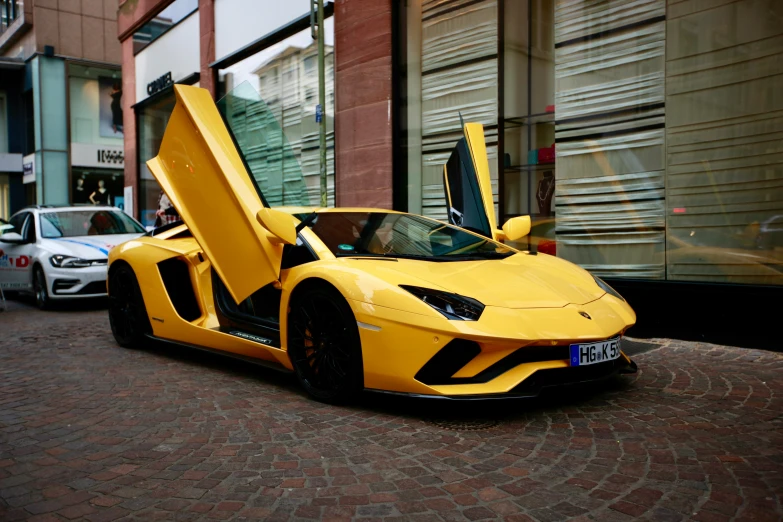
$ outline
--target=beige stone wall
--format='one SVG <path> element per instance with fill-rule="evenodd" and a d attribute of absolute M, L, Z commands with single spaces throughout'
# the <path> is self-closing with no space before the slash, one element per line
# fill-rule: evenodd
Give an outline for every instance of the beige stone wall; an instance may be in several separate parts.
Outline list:
<path fill-rule="evenodd" d="M 36 51 L 43 52 L 45 45 L 53 45 L 56 54 L 76 58 L 80 58 L 102 62 L 121 63 L 121 50 L 117 35 L 117 16 L 118 4 L 116 0 L 35 0 L 33 9 L 34 29 L 36 37 Z"/>
<path fill-rule="evenodd" d="M 118 0 L 33 0 L 25 3 L 24 28 L 0 49 L 0 55 L 11 57 L 28 57 L 35 52 L 43 52 L 46 45 L 54 46 L 55 54 L 71 58 L 83 59 L 116 64 L 121 63 L 121 47 L 118 39 L 117 18 Z"/>

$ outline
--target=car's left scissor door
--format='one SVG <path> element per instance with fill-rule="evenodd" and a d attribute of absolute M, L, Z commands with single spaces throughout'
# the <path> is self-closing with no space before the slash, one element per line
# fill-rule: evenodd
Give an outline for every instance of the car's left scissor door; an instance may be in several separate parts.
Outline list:
<path fill-rule="evenodd" d="M 273 211 L 264 204 L 263 195 L 251 176 L 229 131 L 208 91 L 195 87 L 176 85 L 175 90 L 177 102 L 166 129 L 158 156 L 147 162 L 148 166 L 204 251 L 234 300 L 239 303 L 263 286 L 278 280 L 281 266 L 283 242 L 295 242 L 294 219 L 289 215 Z"/>

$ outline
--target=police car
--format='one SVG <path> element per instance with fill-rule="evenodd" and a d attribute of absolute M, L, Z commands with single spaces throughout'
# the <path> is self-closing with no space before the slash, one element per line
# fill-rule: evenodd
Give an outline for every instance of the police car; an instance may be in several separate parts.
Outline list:
<path fill-rule="evenodd" d="M 0 226 L 0 289 L 34 293 L 37 305 L 45 310 L 54 300 L 106 296 L 107 260 L 109 250 L 119 244 L 145 234 L 145 229 L 138 222 L 118 208 L 106 206 L 90 206 L 62 207 L 36 206 L 23 209 L 12 216 L 7 223 Z"/>

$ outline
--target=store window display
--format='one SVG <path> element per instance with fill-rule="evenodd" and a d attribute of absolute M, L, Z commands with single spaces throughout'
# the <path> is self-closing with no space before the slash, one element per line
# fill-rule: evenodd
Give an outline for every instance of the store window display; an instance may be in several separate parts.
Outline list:
<path fill-rule="evenodd" d="M 139 154 L 139 158 L 153 158 L 159 150 L 165 128 L 175 104 L 175 99 L 173 91 L 158 96 L 136 110 L 138 126 L 137 127 Z M 144 162 L 140 162 L 139 166 L 140 172 L 139 195 L 139 219 L 144 226 L 154 226 L 159 220 L 160 199 L 161 189 Z"/>
<path fill-rule="evenodd" d="M 512 246 L 560 256 L 606 278 L 783 285 L 783 237 L 778 232 L 783 214 L 783 167 L 777 145 L 783 132 L 783 50 L 768 43 L 783 39 L 783 3 L 775 0 L 732 0 L 705 7 L 695 0 L 667 4 L 664 0 L 611 1 L 588 4 L 566 0 L 410 0 L 400 7 L 402 57 L 400 158 L 407 189 L 407 210 L 442 219 L 445 197 L 440 178 L 446 152 L 459 138 L 459 119 L 483 123 L 499 223 L 519 215 L 531 215 L 531 235 Z"/>
<path fill-rule="evenodd" d="M 122 171 L 109 171 L 102 169 L 94 169 L 72 168 L 72 174 L 73 182 L 71 190 L 71 200 L 73 205 L 101 205 L 124 206 L 123 190 L 124 180 Z"/>

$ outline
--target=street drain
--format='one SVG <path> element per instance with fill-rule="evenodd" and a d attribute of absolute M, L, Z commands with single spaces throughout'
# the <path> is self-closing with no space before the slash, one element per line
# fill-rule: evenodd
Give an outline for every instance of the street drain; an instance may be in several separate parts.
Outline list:
<path fill-rule="evenodd" d="M 432 419 L 428 422 L 443 429 L 458 431 L 481 431 L 493 429 L 499 425 L 499 421 L 491 420 L 467 419 Z"/>

